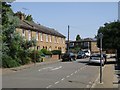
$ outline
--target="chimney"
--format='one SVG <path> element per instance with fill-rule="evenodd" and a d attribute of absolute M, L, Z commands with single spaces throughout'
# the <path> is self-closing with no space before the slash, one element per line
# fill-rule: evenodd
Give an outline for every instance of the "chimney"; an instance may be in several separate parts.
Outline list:
<path fill-rule="evenodd" d="M 15 16 L 18 16 L 20 20 L 24 20 L 25 18 L 25 14 L 21 12 L 17 12 L 16 14 L 15 12 Z"/>

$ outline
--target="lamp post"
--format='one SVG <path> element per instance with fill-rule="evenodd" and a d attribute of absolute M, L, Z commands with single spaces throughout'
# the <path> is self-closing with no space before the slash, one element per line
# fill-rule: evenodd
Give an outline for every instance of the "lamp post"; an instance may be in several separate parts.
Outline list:
<path fill-rule="evenodd" d="M 69 44 L 70 46 L 69 37 L 69 24 L 68 26 L 68 46 L 67 51 L 69 54 Z"/>
<path fill-rule="evenodd" d="M 103 34 L 101 33 L 100 32 L 98 36 L 100 40 L 100 83 L 102 83 L 102 42 Z"/>

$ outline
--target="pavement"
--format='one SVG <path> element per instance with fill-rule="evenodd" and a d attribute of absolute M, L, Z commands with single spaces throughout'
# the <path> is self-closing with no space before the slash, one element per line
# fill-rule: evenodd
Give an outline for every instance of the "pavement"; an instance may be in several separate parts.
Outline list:
<path fill-rule="evenodd" d="M 92 87 L 93 88 L 109 88 L 113 89 L 114 88 L 116 90 L 120 90 L 120 75 L 119 77 L 120 73 L 120 68 L 119 70 L 117 69 L 116 71 L 116 67 L 120 67 L 114 62 L 116 62 L 115 59 L 108 59 L 107 65 L 106 63 L 104 67 L 103 66 L 102 79 L 102 83 L 100 83 L 100 75 L 99 73 L 98 77 Z"/>

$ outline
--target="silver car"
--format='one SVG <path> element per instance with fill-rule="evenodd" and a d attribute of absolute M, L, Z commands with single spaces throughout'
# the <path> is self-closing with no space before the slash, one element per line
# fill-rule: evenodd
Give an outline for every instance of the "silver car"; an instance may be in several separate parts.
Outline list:
<path fill-rule="evenodd" d="M 89 64 L 93 63 L 100 64 L 100 54 L 93 54 L 90 56 L 89 63 Z M 102 53 L 102 65 L 106 64 L 105 63 L 105 59 Z"/>

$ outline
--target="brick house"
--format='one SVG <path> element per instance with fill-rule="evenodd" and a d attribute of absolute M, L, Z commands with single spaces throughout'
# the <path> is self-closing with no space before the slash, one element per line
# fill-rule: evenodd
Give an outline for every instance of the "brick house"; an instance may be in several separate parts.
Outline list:
<path fill-rule="evenodd" d="M 98 53 L 99 52 L 99 48 L 97 46 L 97 40 L 90 38 L 86 38 L 84 39 L 83 39 L 79 41 L 70 41 L 70 42 L 69 46 L 70 44 L 69 48 L 80 47 L 82 49 L 88 49 L 92 52 L 90 53 Z M 68 43 L 66 40 L 66 48 Z"/>
<path fill-rule="evenodd" d="M 61 50 L 63 54 L 65 52 L 66 48 L 65 40 L 65 36 L 60 33 L 54 29 L 46 27 L 31 21 L 28 21 L 24 19 L 25 17 L 26 16 L 22 13 L 16 13 L 15 15 L 19 17 L 20 19 L 20 23 L 18 27 L 17 26 L 16 31 L 20 33 L 24 38 L 25 36 L 25 39 L 30 40 L 33 38 L 36 39 L 37 43 L 36 47 L 34 48 L 37 50 L 43 49 L 44 48 L 50 51 L 53 50 Z"/>

